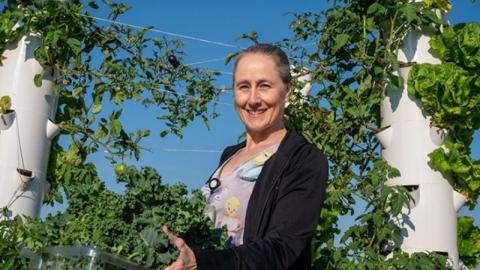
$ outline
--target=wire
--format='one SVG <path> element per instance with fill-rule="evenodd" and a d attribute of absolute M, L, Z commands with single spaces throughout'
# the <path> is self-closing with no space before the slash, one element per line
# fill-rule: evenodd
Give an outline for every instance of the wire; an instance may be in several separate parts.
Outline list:
<path fill-rule="evenodd" d="M 219 150 L 203 149 L 189 149 L 171 148 L 153 148 L 147 147 L 143 149 L 145 150 L 152 153 L 157 151 L 172 152 L 180 152 L 199 153 L 221 153 L 223 152 Z"/>
<path fill-rule="evenodd" d="M 80 16 L 97 20 L 130 27 L 143 30 L 154 32 L 177 37 L 187 39 L 193 40 L 206 43 L 227 47 L 239 49 L 244 49 L 243 47 L 230 44 L 222 42 L 214 41 L 178 33 L 170 32 L 148 27 L 140 26 L 132 24 L 111 20 L 90 15 L 80 14 Z M 195 65 L 213 62 L 224 60 L 226 58 L 216 58 L 212 59 L 185 64 L 190 66 Z M 233 75 L 233 72 L 220 71 L 216 71 L 225 75 Z M 316 44 L 313 42 L 309 43 L 303 45 L 303 47 L 310 46 Z"/>
<path fill-rule="evenodd" d="M 191 63 L 185 64 L 187 66 L 191 66 L 201 64 L 215 62 L 220 61 L 226 59 L 224 58 L 213 58 L 215 59 L 210 59 L 202 61 L 195 62 Z M 232 72 L 224 71 L 215 70 L 215 72 L 219 72 L 220 74 L 227 75 L 233 75 L 233 73 Z"/>
<path fill-rule="evenodd" d="M 222 71 L 215 71 L 218 72 L 224 75 L 233 75 L 233 73 L 232 72 Z"/>
<path fill-rule="evenodd" d="M 234 45 L 222 42 L 214 41 L 178 33 L 170 32 L 161 30 L 154 28 L 141 26 L 108 19 L 98 17 L 84 14 L 80 14 L 80 16 L 97 20 L 130 27 L 143 30 L 154 32 L 186 39 L 194 40 L 197 41 L 216 45 L 233 48 L 240 49 L 244 49 L 244 47 Z M 226 58 L 216 58 L 212 59 L 185 64 L 190 66 L 195 65 L 213 62 L 224 60 Z M 310 42 L 312 43 L 307 43 L 301 46 L 304 47 L 311 46 L 317 44 L 314 42 Z M 216 71 L 225 75 L 233 75 L 233 73 L 224 71 Z"/>
<path fill-rule="evenodd" d="M 205 39 L 195 37 L 182 34 L 164 31 L 152 28 L 141 26 L 115 21 L 94 16 L 86 15 L 81 13 L 80 16 L 95 19 L 100 21 L 109 22 L 115 24 L 127 26 L 138 29 L 150 31 L 160 33 L 165 35 L 169 35 L 187 39 L 195 40 L 198 41 L 212 44 L 240 49 L 244 48 L 239 46 L 238 46 L 221 42 L 213 41 Z M 200 64 L 214 62 L 223 60 L 226 58 L 216 58 L 214 59 L 210 59 L 202 61 L 186 64 L 190 66 Z M 221 71 L 216 71 L 225 75 L 233 75 L 233 72 Z"/>
<path fill-rule="evenodd" d="M 226 58 L 213 58 L 215 59 L 210 59 L 202 61 L 195 62 L 191 63 L 185 64 L 187 66 L 191 66 L 201 64 L 215 62 L 224 60 Z M 223 71 L 216 70 L 214 71 L 224 75 L 233 75 L 233 72 Z"/>
<path fill-rule="evenodd" d="M 165 31 L 153 28 L 135 25 L 107 19 L 102 18 L 94 16 L 82 14 L 80 14 L 80 16 L 88 18 L 97 19 L 95 20 L 107 22 L 120 25 L 127 26 L 138 29 L 154 32 L 177 37 L 187 39 L 193 40 L 206 43 L 232 48 L 241 49 L 242 47 L 222 42 L 214 41 L 196 37 L 172 32 Z"/>
<path fill-rule="evenodd" d="M 312 46 L 317 44 L 317 42 L 311 42 L 309 43 L 305 43 L 307 44 L 300 45 L 300 47 L 305 47 Z"/>
<path fill-rule="evenodd" d="M 223 151 L 218 150 L 200 149 L 187 149 L 169 148 L 149 148 L 149 150 L 163 151 L 168 152 L 186 152 L 205 153 L 220 153 Z"/>
<path fill-rule="evenodd" d="M 226 59 L 224 58 L 213 58 L 211 59 L 210 59 L 194 62 L 186 64 L 184 65 L 189 66 L 190 66 L 202 64 L 207 63 L 216 62 L 221 61 Z M 299 46 L 301 47 L 307 47 L 311 46 L 316 45 L 316 42 L 310 42 L 312 43 L 308 43 L 301 45 Z M 217 71 L 223 74 L 233 75 L 233 73 L 231 72 L 227 72 Z"/>
<path fill-rule="evenodd" d="M 192 95 L 188 94 L 178 93 L 176 92 L 163 89 L 158 89 L 158 91 L 172 94 L 176 94 L 182 96 L 194 99 L 200 99 L 202 98 Z M 223 102 L 219 101 L 212 101 L 210 102 L 226 106 L 232 107 L 234 106 L 230 103 Z"/>
<path fill-rule="evenodd" d="M 210 59 L 202 61 L 195 62 L 186 64 L 185 65 L 189 66 L 201 64 L 215 62 L 221 61 L 225 59 L 226 58 L 213 58 L 215 59 Z"/>

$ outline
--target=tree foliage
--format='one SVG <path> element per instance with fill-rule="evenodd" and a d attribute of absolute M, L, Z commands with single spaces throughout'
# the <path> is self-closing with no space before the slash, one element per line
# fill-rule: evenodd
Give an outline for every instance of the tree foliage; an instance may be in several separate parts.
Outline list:
<path fill-rule="evenodd" d="M 288 119 L 291 126 L 300 131 L 312 142 L 325 151 L 331 163 L 331 177 L 327 191 L 327 198 L 313 243 L 313 257 L 317 269 L 398 269 L 431 269 L 448 267 L 445 257 L 434 253 L 428 253 L 407 255 L 399 250 L 400 242 L 402 208 L 409 209 L 411 197 L 405 188 L 385 186 L 385 181 L 399 173 L 379 157 L 380 147 L 374 135 L 381 130 L 380 102 L 385 88 L 398 89 L 405 82 L 395 74 L 398 68 L 413 65 L 414 79 L 409 79 L 409 85 L 425 86 L 425 96 L 419 97 L 436 124 L 443 120 L 434 116 L 440 114 L 457 122 L 456 132 L 465 144 L 461 154 L 454 157 L 454 151 L 441 160 L 456 172 L 462 167 L 461 177 L 455 177 L 455 189 L 469 195 L 471 206 L 475 205 L 478 195 L 477 162 L 470 157 L 469 145 L 476 126 L 476 101 L 478 93 L 475 79 L 468 72 L 478 72 L 478 65 L 468 71 L 442 70 L 437 80 L 434 73 L 420 69 L 431 66 L 397 62 L 397 53 L 407 32 L 428 28 L 451 30 L 437 17 L 435 8 L 447 11 L 451 7 L 449 1 L 344 1 L 330 1 L 330 7 L 323 11 L 296 14 L 290 27 L 295 34 L 294 38 L 282 42 L 295 60 L 293 66 L 302 67 L 296 74 L 312 73 L 313 80 L 319 87 L 311 97 L 297 97 L 298 103 L 288 107 Z M 467 60 L 468 65 L 473 65 L 478 45 L 475 26 L 456 26 L 462 33 L 432 39 L 432 47 L 439 48 L 444 44 L 444 56 L 458 55 Z M 363 203 L 366 207 L 358 214 L 354 225 L 341 232 L 338 225 L 339 217 L 351 214 Z M 461 250 L 460 256 L 471 268 L 476 266 Z M 460 246 L 467 238 L 465 233 L 459 239 Z M 452 36 L 465 42 L 449 41 Z M 432 156 L 433 168 L 439 159 Z M 453 86 L 448 88 L 437 88 L 446 84 Z M 435 94 L 439 99 L 428 98 Z M 459 227 L 463 232 L 473 232 Z M 421 71 L 422 77 L 414 74 Z"/>
<path fill-rule="evenodd" d="M 109 10 L 108 19 L 114 21 L 130 8 L 126 5 L 107 1 L 69 1 L 3 0 L 0 18 L 0 52 L 12 47 L 20 38 L 26 35 L 40 38 L 41 44 L 33 53 L 46 70 L 30 79 L 39 87 L 43 79 L 53 77 L 58 103 L 56 110 L 56 121 L 62 130 L 60 138 L 53 141 L 46 180 L 51 184 L 51 189 L 45 198 L 45 203 L 53 204 L 66 198 L 70 207 L 63 213 L 49 216 L 43 221 L 29 218 L 23 226 L 20 219 L 2 222 L 2 252 L 0 268 L 25 267 L 25 260 L 18 256 L 19 244 L 36 251 L 48 245 L 94 245 L 127 257 L 146 266 L 156 268 L 166 264 L 174 257 L 175 252 L 159 229 L 162 224 L 170 224 L 172 230 L 184 236 L 195 246 L 215 245 L 222 233 L 211 233 L 212 226 L 203 215 L 204 205 L 199 193 L 188 194 L 185 185 L 166 186 L 161 184 L 159 174 L 150 168 L 136 169 L 126 166 L 122 160 L 140 157 L 142 139 L 150 135 L 151 130 L 139 130 L 129 131 L 122 123 L 123 107 L 137 105 L 138 111 L 153 108 L 159 112 L 157 118 L 160 122 L 160 137 L 171 133 L 181 137 L 183 128 L 195 119 L 200 117 L 208 126 L 208 118 L 216 116 L 214 104 L 210 103 L 220 92 L 213 84 L 218 73 L 181 64 L 184 55 L 181 42 L 164 38 L 154 39 L 148 37 L 146 30 L 136 31 L 129 27 L 113 23 L 101 24 L 89 15 L 91 11 L 101 8 Z M 116 168 L 119 179 L 127 188 L 123 195 L 108 190 L 97 176 L 95 166 L 87 161 L 87 157 L 99 151 L 107 152 L 107 158 Z M 175 65 L 171 64 L 173 57 L 178 61 Z"/>
<path fill-rule="evenodd" d="M 134 103 L 142 104 L 145 108 L 155 106 L 160 113 L 157 117 L 163 124 L 164 129 L 160 134 L 164 136 L 171 132 L 181 137 L 181 129 L 196 117 L 201 117 L 207 124 L 209 116 L 216 116 L 215 110 L 210 112 L 208 102 L 217 97 L 220 92 L 212 84 L 217 73 L 182 65 L 175 67 L 169 63 L 168 57 L 176 55 L 180 62 L 184 53 L 180 50 L 183 43 L 164 39 L 151 39 L 146 34 L 146 30 L 134 31 L 129 27 L 113 23 L 102 26 L 88 14 L 99 7 L 95 1 L 88 1 L 87 6 L 81 1 L 14 1 L 6 1 L 2 14 L 0 38 L 3 42 L 0 46 L 0 52 L 26 34 L 41 36 L 42 44 L 35 52 L 35 57 L 54 77 L 58 103 L 56 119 L 70 143 L 65 149 L 54 147 L 48 174 L 48 178 L 54 191 L 62 184 L 57 174 L 60 164 L 78 166 L 84 162 L 87 156 L 100 150 L 106 151 L 112 163 L 125 158 L 139 158 L 141 150 L 140 141 L 151 134 L 149 130 L 128 131 L 122 124 L 122 107 Z M 127 5 L 103 1 L 105 8 L 110 9 L 109 19 L 113 21 L 129 9 Z M 60 200 L 59 192 L 50 192 L 47 201 Z M 33 79 L 36 85 L 40 85 L 45 74 L 37 74 Z"/>

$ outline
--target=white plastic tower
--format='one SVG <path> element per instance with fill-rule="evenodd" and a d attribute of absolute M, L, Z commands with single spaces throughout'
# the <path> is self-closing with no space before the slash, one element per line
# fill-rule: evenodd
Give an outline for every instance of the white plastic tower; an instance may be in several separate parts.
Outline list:
<path fill-rule="evenodd" d="M 423 110 L 420 102 L 407 93 L 407 81 L 410 67 L 401 67 L 398 72 L 404 81 L 402 89 L 398 90 L 386 89 L 381 105 L 382 127 L 388 127 L 376 135 L 382 145 L 382 157 L 392 166 L 400 170 L 401 176 L 389 180 L 386 184 L 406 186 L 410 191 L 415 202 L 410 205 L 410 210 L 404 209 L 404 214 L 402 222 L 402 238 L 401 249 L 409 253 L 426 251 L 440 253 L 448 257 L 456 270 L 459 266 L 457 243 L 457 217 L 456 213 L 465 203 L 466 198 L 454 190 L 447 180 L 438 171 L 434 171 L 429 165 L 429 159 L 427 155 L 437 148 L 442 146 L 447 135 L 444 130 L 431 126 L 430 116 Z M 425 28 L 420 31 L 415 31 L 408 34 L 398 54 L 398 60 L 404 63 L 426 63 L 439 64 L 440 60 L 430 53 L 429 41 L 434 33 L 432 29 Z"/>
<path fill-rule="evenodd" d="M 0 68 L 0 96 L 9 95 L 12 101 L 12 108 L 15 112 L 10 125 L 6 125 L 4 130 L 0 130 L 0 207 L 8 207 L 13 215 L 19 214 L 34 217 L 39 216 L 43 195 L 48 191 L 48 184 L 45 180 L 51 140 L 60 130 L 52 121 L 55 115 L 57 103 L 57 97 L 54 92 L 51 71 L 42 67 L 34 57 L 34 51 L 41 43 L 41 39 L 33 35 L 29 35 L 21 38 L 18 42 L 11 45 L 3 52 L 4 59 Z M 38 87 L 34 85 L 33 79 L 36 74 L 43 74 L 42 86 Z"/>

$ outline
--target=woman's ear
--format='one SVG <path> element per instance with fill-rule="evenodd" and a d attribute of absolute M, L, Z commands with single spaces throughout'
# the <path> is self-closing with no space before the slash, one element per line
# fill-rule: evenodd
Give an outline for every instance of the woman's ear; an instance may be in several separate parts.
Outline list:
<path fill-rule="evenodd" d="M 291 82 L 289 85 L 288 83 L 286 90 L 287 92 L 285 96 L 285 103 L 288 103 L 292 94 L 292 90 L 293 88 Z"/>

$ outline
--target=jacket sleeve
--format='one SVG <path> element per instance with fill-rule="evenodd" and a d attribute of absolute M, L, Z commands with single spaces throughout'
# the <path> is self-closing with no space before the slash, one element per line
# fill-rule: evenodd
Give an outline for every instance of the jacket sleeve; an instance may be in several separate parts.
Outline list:
<path fill-rule="evenodd" d="M 267 231 L 264 238 L 239 246 L 223 250 L 194 250 L 199 269 L 286 269 L 295 263 L 308 246 L 317 224 L 322 204 L 325 196 L 326 182 L 328 174 L 328 162 L 323 153 L 312 146 L 300 160 L 291 161 L 296 164 L 290 169 L 286 170 L 279 184 L 278 193 Z"/>

